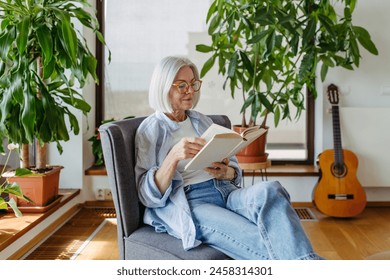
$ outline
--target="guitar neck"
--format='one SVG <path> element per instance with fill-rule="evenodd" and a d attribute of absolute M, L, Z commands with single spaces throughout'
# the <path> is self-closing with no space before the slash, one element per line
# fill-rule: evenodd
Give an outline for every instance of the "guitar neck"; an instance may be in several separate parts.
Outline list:
<path fill-rule="evenodd" d="M 343 159 L 342 146 L 341 135 L 340 124 L 339 111 L 339 107 L 334 105 L 332 107 L 333 133 L 334 141 L 334 154 L 336 166 L 343 166 L 344 162 Z"/>

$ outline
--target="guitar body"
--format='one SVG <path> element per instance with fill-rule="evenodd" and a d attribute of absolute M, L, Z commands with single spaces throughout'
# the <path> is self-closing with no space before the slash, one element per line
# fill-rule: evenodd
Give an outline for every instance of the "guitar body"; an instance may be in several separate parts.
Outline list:
<path fill-rule="evenodd" d="M 334 157 L 334 150 L 326 150 L 319 155 L 320 178 L 313 192 L 313 201 L 318 210 L 329 216 L 338 217 L 350 217 L 358 215 L 365 209 L 366 203 L 366 196 L 365 192 L 357 178 L 356 174 L 358 165 L 358 160 L 356 155 L 350 150 L 342 150 L 344 158 L 344 169 L 341 175 L 335 170 Z"/>
<path fill-rule="evenodd" d="M 357 178 L 358 157 L 353 152 L 342 148 L 338 106 L 339 98 L 338 87 L 332 84 L 328 88 L 328 98 L 332 106 L 333 133 L 334 139 L 334 150 L 324 150 L 319 156 L 320 177 L 318 182 L 313 191 L 313 203 L 319 211 L 329 216 L 338 217 L 350 217 L 358 215 L 365 209 L 366 203 L 366 196 L 365 192 Z"/>

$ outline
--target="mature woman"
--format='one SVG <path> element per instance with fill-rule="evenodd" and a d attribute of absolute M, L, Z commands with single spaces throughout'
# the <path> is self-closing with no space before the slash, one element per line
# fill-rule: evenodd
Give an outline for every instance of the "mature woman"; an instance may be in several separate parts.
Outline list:
<path fill-rule="evenodd" d="M 149 102 L 155 113 L 148 117 L 139 127 L 136 137 L 136 149 L 137 163 L 136 168 L 137 186 L 140 200 L 146 207 L 144 222 L 154 227 L 157 232 L 166 232 L 182 240 L 183 248 L 189 250 L 203 243 L 218 249 L 234 259 L 316 259 L 320 258 L 314 251 L 289 200 L 289 195 L 279 182 L 261 182 L 249 187 L 240 188 L 241 174 L 236 158 L 225 159 L 204 170 L 194 171 L 184 171 L 184 166 L 205 144 L 205 140 L 199 137 L 213 123 L 208 117 L 193 110 L 199 100 L 201 84 L 197 68 L 190 60 L 180 57 L 166 57 L 155 68 L 149 90 Z"/>

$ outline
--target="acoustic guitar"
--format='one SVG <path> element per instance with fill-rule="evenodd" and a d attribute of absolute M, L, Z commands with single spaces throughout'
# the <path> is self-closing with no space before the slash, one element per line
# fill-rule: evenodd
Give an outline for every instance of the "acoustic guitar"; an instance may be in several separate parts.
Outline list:
<path fill-rule="evenodd" d="M 334 150 L 326 150 L 321 153 L 318 158 L 320 173 L 319 179 L 313 191 L 313 202 L 319 211 L 329 216 L 338 217 L 350 217 L 358 215 L 365 209 L 366 203 L 366 195 L 356 175 L 358 164 L 358 158 L 351 150 L 342 149 L 340 125 L 339 120 L 339 96 L 337 86 L 331 84 L 328 88 L 328 99 L 332 106 L 333 134 L 334 146 Z"/>

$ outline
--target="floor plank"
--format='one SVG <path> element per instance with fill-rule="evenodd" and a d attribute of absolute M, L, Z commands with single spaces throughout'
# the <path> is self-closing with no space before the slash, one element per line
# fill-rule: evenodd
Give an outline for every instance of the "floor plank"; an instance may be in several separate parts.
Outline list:
<path fill-rule="evenodd" d="M 319 212 L 314 208 L 310 208 L 311 212 L 315 215 L 315 220 L 302 221 L 302 224 L 317 253 L 326 259 L 335 260 L 360 260 L 365 259 L 372 255 L 386 251 L 390 251 L 390 207 L 383 207 L 375 208 L 369 207 L 360 215 L 356 217 L 347 219 L 327 217 Z M 96 210 L 92 210 L 88 208 L 83 208 L 78 215 L 71 219 L 63 228 L 64 232 L 59 231 L 53 235 L 53 239 L 43 244 L 46 247 L 40 255 L 41 259 L 49 259 L 54 256 L 58 259 L 69 259 L 92 234 L 103 221 L 106 221 L 105 225 L 102 227 L 77 256 L 76 260 L 114 260 L 118 258 L 118 251 L 115 219 L 112 214 L 96 214 Z M 54 253 L 55 249 L 59 251 Z M 53 248 L 57 245 L 57 249 Z M 31 255 L 28 259 L 32 259 Z"/>
<path fill-rule="evenodd" d="M 118 260 L 119 256 L 119 252 L 117 244 L 116 223 L 116 219 L 106 219 L 106 222 L 99 232 L 92 239 L 88 244 L 78 255 L 74 260 Z"/>

